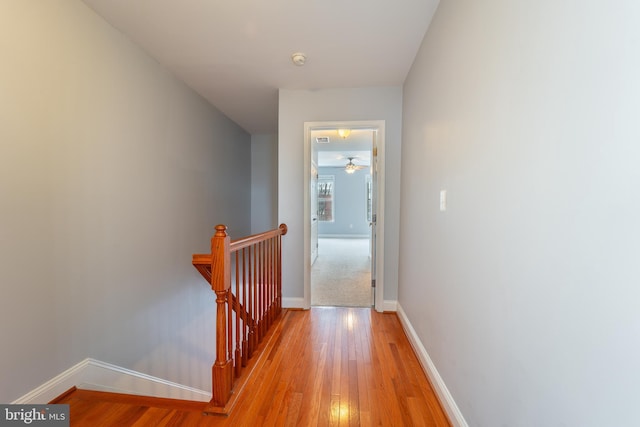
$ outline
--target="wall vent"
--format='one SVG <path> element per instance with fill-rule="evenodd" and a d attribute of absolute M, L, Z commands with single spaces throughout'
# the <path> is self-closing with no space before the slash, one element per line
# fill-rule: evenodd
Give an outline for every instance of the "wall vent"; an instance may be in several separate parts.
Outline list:
<path fill-rule="evenodd" d="M 329 137 L 316 137 L 316 143 L 322 144 L 326 144 L 331 142 L 330 141 Z"/>

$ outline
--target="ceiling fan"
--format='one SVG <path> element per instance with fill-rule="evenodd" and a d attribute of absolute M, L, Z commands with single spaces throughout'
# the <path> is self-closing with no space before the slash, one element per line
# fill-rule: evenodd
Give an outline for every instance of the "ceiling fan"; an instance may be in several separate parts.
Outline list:
<path fill-rule="evenodd" d="M 355 159 L 355 157 L 347 157 L 349 160 L 345 167 L 345 172 L 349 174 L 353 174 L 354 173 L 358 170 L 365 168 L 365 166 L 360 166 L 353 163 L 353 159 Z"/>

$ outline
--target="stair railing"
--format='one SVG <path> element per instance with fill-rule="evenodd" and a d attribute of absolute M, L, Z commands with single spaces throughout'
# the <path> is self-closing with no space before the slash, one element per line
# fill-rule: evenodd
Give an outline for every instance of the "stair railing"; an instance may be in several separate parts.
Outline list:
<path fill-rule="evenodd" d="M 281 224 L 277 229 L 231 241 L 225 225 L 216 225 L 216 232 L 211 240 L 211 254 L 194 254 L 192 263 L 195 267 L 210 284 L 216 295 L 216 359 L 212 369 L 212 395 L 211 406 L 224 407 L 231 395 L 235 379 L 238 378 L 264 336 L 281 311 L 282 306 L 281 271 L 281 237 L 287 233 L 287 225 Z"/>

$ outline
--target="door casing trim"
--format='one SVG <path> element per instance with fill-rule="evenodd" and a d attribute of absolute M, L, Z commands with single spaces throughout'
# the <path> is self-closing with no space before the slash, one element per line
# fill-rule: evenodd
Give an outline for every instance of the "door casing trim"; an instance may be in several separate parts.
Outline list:
<path fill-rule="evenodd" d="M 355 129 L 370 129 L 375 131 L 376 135 L 373 149 L 377 151 L 377 198 L 376 202 L 377 214 L 376 245 L 376 265 L 375 310 L 379 312 L 385 311 L 384 302 L 384 236 L 385 166 L 385 120 L 366 120 L 364 121 L 326 121 L 304 122 L 304 157 L 303 161 L 304 167 L 304 217 L 303 221 L 304 227 L 304 308 L 308 310 L 311 306 L 311 255 L 310 246 L 311 240 L 310 189 L 311 157 L 311 132 L 315 130 L 344 128 Z"/>

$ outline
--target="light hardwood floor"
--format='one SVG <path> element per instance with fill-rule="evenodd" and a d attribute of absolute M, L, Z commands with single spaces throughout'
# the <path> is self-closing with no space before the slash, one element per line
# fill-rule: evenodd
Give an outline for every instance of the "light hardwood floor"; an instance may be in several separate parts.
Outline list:
<path fill-rule="evenodd" d="M 367 426 L 371 425 L 392 426 L 449 426 L 447 419 L 404 333 L 396 314 L 378 313 L 369 308 L 313 308 L 308 311 L 284 311 L 282 334 L 277 338 L 278 344 L 268 355 L 264 367 L 250 382 L 229 416 L 202 415 L 202 403 L 147 398 L 77 390 L 55 402 L 71 404 L 71 426 L 216 426 L 221 425 L 244 426 Z"/>

